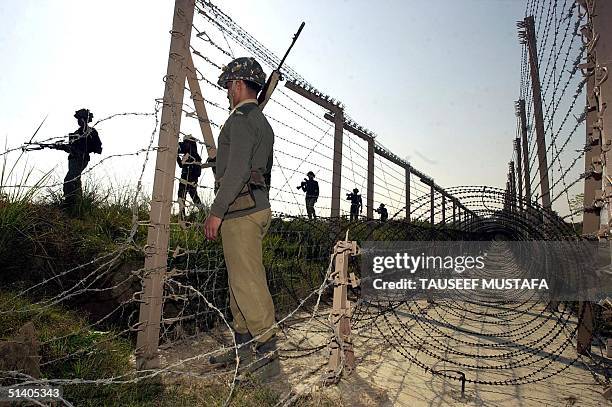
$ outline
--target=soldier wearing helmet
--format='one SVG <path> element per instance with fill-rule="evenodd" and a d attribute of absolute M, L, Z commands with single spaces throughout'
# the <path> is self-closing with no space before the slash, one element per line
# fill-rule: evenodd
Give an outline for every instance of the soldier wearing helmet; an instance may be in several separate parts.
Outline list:
<path fill-rule="evenodd" d="M 181 170 L 181 177 L 179 182 L 178 197 L 179 208 L 182 219 L 185 219 L 185 204 L 187 193 L 190 195 L 194 204 L 199 207 L 201 203 L 197 190 L 198 180 L 201 174 L 201 158 L 198 152 L 196 141 L 192 136 L 186 135 L 179 144 L 177 159 L 177 163 Z"/>
<path fill-rule="evenodd" d="M 380 208 L 375 209 L 375 213 L 376 211 L 380 216 L 380 221 L 384 222 L 388 220 L 388 211 L 383 203 L 381 203 L 379 207 Z"/>
<path fill-rule="evenodd" d="M 271 211 L 269 199 L 269 189 L 273 155 L 274 132 L 258 105 L 257 94 L 265 84 L 266 76 L 256 59 L 243 57 L 231 61 L 223 70 L 218 81 L 219 86 L 225 88 L 231 111 L 218 137 L 215 180 L 216 194 L 204 226 L 207 239 L 215 239 L 220 230 L 229 283 L 230 308 L 233 316 L 233 327 L 240 357 L 239 370 L 243 373 L 252 373 L 262 378 L 272 377 L 280 372 L 275 333 L 276 329 L 274 304 L 268 288 L 262 256 L 262 241 L 271 223 Z M 235 353 L 233 349 L 228 352 L 210 358 L 211 363 L 227 364 L 235 360 Z M 246 344 L 252 342 L 254 350 Z"/>
<path fill-rule="evenodd" d="M 75 112 L 74 117 L 77 120 L 79 127 L 75 132 L 69 134 L 68 144 L 64 146 L 63 150 L 69 153 L 68 160 L 68 171 L 65 177 L 63 187 L 64 198 L 63 207 L 67 209 L 74 209 L 82 196 L 82 192 L 81 175 L 90 160 L 90 152 L 101 154 L 102 150 L 100 139 L 96 129 L 88 125 L 93 119 L 93 114 L 87 109 L 80 109 Z"/>
<path fill-rule="evenodd" d="M 307 174 L 307 180 L 305 177 L 298 188 L 307 193 L 306 194 L 305 197 L 307 214 L 309 219 L 316 219 L 316 215 L 314 206 L 319 196 L 319 187 L 318 182 L 314 180 L 315 175 L 311 170 Z"/>
<path fill-rule="evenodd" d="M 362 213 L 363 206 L 362 202 L 362 198 L 357 188 L 355 188 L 352 193 L 347 193 L 347 200 L 351 201 L 350 212 L 350 221 L 354 221 L 358 220 L 359 213 Z"/>

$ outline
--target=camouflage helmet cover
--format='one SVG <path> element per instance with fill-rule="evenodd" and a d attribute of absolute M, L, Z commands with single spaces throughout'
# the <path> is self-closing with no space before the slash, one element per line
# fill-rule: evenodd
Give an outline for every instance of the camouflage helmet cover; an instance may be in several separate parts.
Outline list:
<path fill-rule="evenodd" d="M 253 57 L 241 57 L 233 60 L 226 66 L 222 67 L 222 72 L 218 80 L 217 84 L 225 89 L 227 82 L 234 80 L 241 80 L 253 82 L 263 88 L 266 81 L 266 76 L 260 64 Z"/>

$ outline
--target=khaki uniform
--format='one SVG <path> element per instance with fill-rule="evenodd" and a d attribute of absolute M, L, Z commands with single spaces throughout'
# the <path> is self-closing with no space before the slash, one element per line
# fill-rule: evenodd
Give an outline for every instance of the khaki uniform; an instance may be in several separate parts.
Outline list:
<path fill-rule="evenodd" d="M 263 175 L 269 185 L 274 137 L 273 130 L 254 100 L 245 100 L 235 107 L 223 127 L 219 136 L 215 177 L 219 187 L 210 212 L 223 220 L 220 230 L 230 289 L 230 307 L 233 317 L 235 331 L 242 334 L 250 333 L 254 336 L 262 335 L 257 341 L 265 342 L 274 336 L 273 326 L 275 322 L 275 314 L 273 302 L 267 285 L 266 274 L 262 259 L 262 241 L 271 223 L 271 212 L 267 188 L 253 188 L 255 207 L 227 214 L 228 208 L 249 180 L 252 171 L 256 171 Z"/>
<path fill-rule="evenodd" d="M 270 225 L 271 219 L 271 210 L 270 208 L 242 217 L 224 220 L 221 226 L 223 249 L 228 274 L 230 290 L 230 307 L 233 318 L 233 325 L 236 332 L 243 334 L 250 332 L 254 337 L 262 335 L 258 342 L 266 342 L 274 335 L 274 331 L 268 330 L 275 324 L 275 313 L 273 301 L 267 285 L 266 274 L 262 259 L 262 241 Z"/>

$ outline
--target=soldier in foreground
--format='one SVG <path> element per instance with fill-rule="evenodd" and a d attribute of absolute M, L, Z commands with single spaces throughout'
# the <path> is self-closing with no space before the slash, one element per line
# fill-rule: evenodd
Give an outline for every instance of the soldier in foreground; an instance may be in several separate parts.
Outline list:
<path fill-rule="evenodd" d="M 306 192 L 305 198 L 306 204 L 306 208 L 309 219 L 316 218 L 316 214 L 314 206 L 319 196 L 319 187 L 318 182 L 314 180 L 315 175 L 311 170 L 307 174 L 308 179 L 305 178 L 304 180 L 298 188 L 305 192 Z"/>
<path fill-rule="evenodd" d="M 350 221 L 357 221 L 360 213 L 362 213 L 363 206 L 362 202 L 362 198 L 357 188 L 355 188 L 352 193 L 348 193 L 346 199 L 351 201 L 350 212 Z"/>
<path fill-rule="evenodd" d="M 383 222 L 387 221 L 388 219 L 388 211 L 383 203 L 381 203 L 379 207 L 374 211 L 380 215 L 380 221 Z"/>
<path fill-rule="evenodd" d="M 231 111 L 219 135 L 216 163 L 216 196 L 204 225 L 206 238 L 216 240 L 219 230 L 222 237 L 223 251 L 228 274 L 230 303 L 237 345 L 243 345 L 254 339 L 251 346 L 240 346 L 238 350 L 240 357 L 239 370 L 243 373 L 252 373 L 261 378 L 270 378 L 280 373 L 280 369 L 275 334 L 275 314 L 274 305 L 268 287 L 262 259 L 262 241 L 271 223 L 271 212 L 269 198 L 269 189 L 273 155 L 274 132 L 257 104 L 257 94 L 265 84 L 266 76 L 258 62 L 253 58 L 236 58 L 224 68 L 218 80 L 218 85 L 226 89 Z M 235 350 L 231 349 L 225 353 L 209 359 L 211 363 L 230 363 L 235 360 Z"/>
<path fill-rule="evenodd" d="M 75 112 L 74 116 L 77 120 L 79 127 L 75 132 L 69 134 L 68 144 L 61 147 L 62 150 L 69 153 L 68 160 L 68 171 L 65 177 L 63 186 L 64 200 L 62 206 L 66 209 L 74 209 L 82 197 L 82 192 L 81 175 L 90 160 L 90 153 L 102 154 L 102 145 L 98 133 L 96 129 L 87 125 L 93 120 L 93 114 L 87 109 L 81 109 Z"/>
<path fill-rule="evenodd" d="M 181 177 L 179 182 L 178 195 L 178 200 L 181 219 L 185 219 L 185 204 L 187 193 L 191 196 L 193 202 L 197 207 L 202 203 L 197 193 L 198 180 L 201 174 L 201 158 L 197 150 L 197 145 L 194 138 L 190 136 L 185 136 L 182 142 L 179 142 L 179 146 L 177 158 L 177 163 L 181 170 Z"/>

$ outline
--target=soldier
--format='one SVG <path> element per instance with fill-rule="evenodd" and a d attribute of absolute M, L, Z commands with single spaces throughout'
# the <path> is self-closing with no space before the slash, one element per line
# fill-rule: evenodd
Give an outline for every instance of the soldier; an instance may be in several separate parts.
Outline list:
<path fill-rule="evenodd" d="M 199 177 L 201 174 L 201 158 L 197 150 L 197 144 L 192 136 L 186 135 L 181 143 L 180 141 L 177 158 L 177 163 L 181 170 L 181 177 L 179 182 L 178 195 L 179 208 L 182 219 L 185 219 L 185 201 L 188 192 L 191 197 L 193 202 L 197 207 L 202 203 L 197 193 L 197 186 Z"/>
<path fill-rule="evenodd" d="M 380 208 L 375 209 L 375 213 L 376 211 L 379 215 L 380 213 L 380 221 L 384 222 L 387 221 L 388 217 L 388 211 L 383 203 L 381 203 L 379 207 Z"/>
<path fill-rule="evenodd" d="M 358 220 L 359 213 L 362 213 L 363 206 L 362 202 L 362 198 L 357 188 L 355 188 L 352 193 L 348 193 L 346 199 L 351 201 L 350 214 L 350 222 Z"/>
<path fill-rule="evenodd" d="M 239 370 L 243 373 L 251 372 L 264 379 L 277 375 L 280 370 L 275 334 L 276 329 L 274 305 L 268 287 L 262 257 L 262 241 L 271 223 L 271 212 L 269 198 L 269 189 L 273 155 L 274 132 L 257 104 L 257 95 L 265 83 L 266 76 L 258 62 L 253 58 L 242 57 L 232 61 L 223 70 L 218 81 L 219 86 L 226 88 L 231 111 L 219 135 L 216 162 L 216 196 L 204 225 L 207 239 L 216 239 L 219 229 L 222 236 L 222 244 L 229 282 L 230 307 L 233 317 L 233 325 L 240 358 Z M 211 363 L 230 363 L 236 358 L 233 350 L 209 359 Z M 244 344 L 252 341 L 253 350 Z"/>
<path fill-rule="evenodd" d="M 98 133 L 96 129 L 87 125 L 93 120 L 93 114 L 87 109 L 81 109 L 75 112 L 74 116 L 77 120 L 79 127 L 75 132 L 69 134 L 68 144 L 62 146 L 62 150 L 69 153 L 68 160 L 68 171 L 65 177 L 63 187 L 64 198 L 63 207 L 67 209 L 74 209 L 78 200 L 82 198 L 82 192 L 81 175 L 90 160 L 89 154 L 93 152 L 99 154 L 102 152 L 102 147 Z"/>
<path fill-rule="evenodd" d="M 298 188 L 305 192 L 306 192 L 305 198 L 306 204 L 306 208 L 309 219 L 316 219 L 316 215 L 314 206 L 319 196 L 319 187 L 318 182 L 314 180 L 315 175 L 311 170 L 307 174 L 308 179 L 305 178 L 304 180 Z"/>

